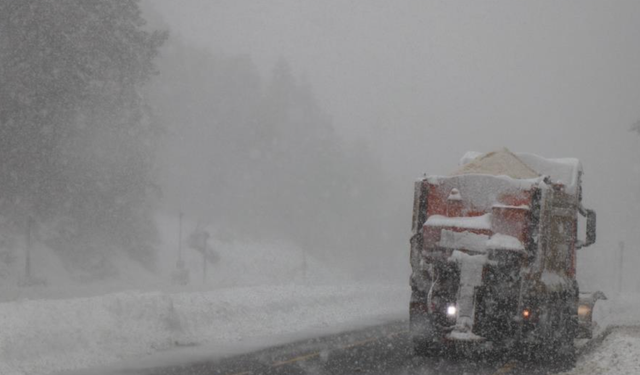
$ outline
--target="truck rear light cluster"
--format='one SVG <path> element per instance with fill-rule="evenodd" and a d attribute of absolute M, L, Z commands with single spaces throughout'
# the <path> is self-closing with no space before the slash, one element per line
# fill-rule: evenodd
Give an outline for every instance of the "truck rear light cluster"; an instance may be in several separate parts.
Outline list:
<path fill-rule="evenodd" d="M 457 313 L 457 309 L 455 305 L 449 305 L 446 310 L 446 312 L 447 316 L 451 317 L 455 317 Z"/>
<path fill-rule="evenodd" d="M 580 304 L 578 308 L 578 316 L 581 317 L 587 317 L 591 312 L 591 308 L 587 305 Z"/>

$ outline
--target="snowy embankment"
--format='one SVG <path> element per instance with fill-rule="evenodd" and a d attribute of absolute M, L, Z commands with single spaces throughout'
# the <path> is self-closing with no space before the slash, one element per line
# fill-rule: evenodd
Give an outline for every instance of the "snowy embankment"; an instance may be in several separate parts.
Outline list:
<path fill-rule="evenodd" d="M 219 342 L 237 343 L 251 338 L 314 330 L 318 327 L 352 323 L 382 315 L 404 317 L 408 306 L 409 290 L 404 286 L 372 285 L 328 286 L 309 286 L 291 285 L 233 288 L 209 291 L 173 293 L 149 292 L 125 292 L 87 298 L 13 301 L 0 304 L 0 373 L 5 375 L 16 374 L 42 374 L 112 363 L 180 345 L 189 345 Z"/>
<path fill-rule="evenodd" d="M 178 238 L 178 219 L 162 215 L 158 220 L 162 244 L 158 250 L 158 260 L 155 273 L 122 255 L 109 258 L 111 274 L 109 278 L 95 280 L 87 279 L 88 275 L 64 265 L 54 251 L 40 244 L 33 249 L 31 264 L 32 274 L 44 282 L 40 286 L 18 287 L 24 267 L 23 257 L 16 256 L 15 263 L 0 270 L 0 374 L 45 374 L 110 364 L 175 347 L 221 343 L 221 347 L 248 347 L 248 342 L 290 334 L 301 336 L 315 334 L 323 327 L 352 327 L 370 318 L 381 316 L 406 317 L 410 291 L 408 285 L 392 286 L 385 280 L 378 280 L 376 285 L 358 283 L 337 265 L 326 264 L 289 242 L 254 242 L 212 237 L 208 244 L 217 260 L 208 263 L 205 272 L 202 253 L 190 248 L 185 240 L 197 226 L 190 221 L 184 220 L 182 246 Z M 187 276 L 182 287 L 172 281 L 179 257 Z M 214 228 L 205 228 L 214 233 Z"/>
<path fill-rule="evenodd" d="M 619 294 L 610 296 L 609 300 L 597 302 L 594 312 L 594 319 L 599 325 L 594 334 L 596 340 L 602 339 L 603 335 L 606 335 L 600 344 L 586 351 L 583 356 L 579 359 L 576 367 L 563 375 L 633 375 L 640 374 L 640 313 L 640 294 Z"/>
<path fill-rule="evenodd" d="M 609 299 L 598 301 L 595 306 L 593 313 L 593 318 L 599 326 L 595 334 L 597 335 L 608 327 L 617 326 L 640 326 L 640 294 L 630 293 L 614 294 L 610 293 L 606 293 Z"/>
<path fill-rule="evenodd" d="M 579 360 L 577 366 L 572 370 L 562 375 L 635 375 L 640 374 L 640 327 L 636 326 L 630 327 L 623 327 L 613 328 L 610 333 L 595 350 L 589 352 Z"/>

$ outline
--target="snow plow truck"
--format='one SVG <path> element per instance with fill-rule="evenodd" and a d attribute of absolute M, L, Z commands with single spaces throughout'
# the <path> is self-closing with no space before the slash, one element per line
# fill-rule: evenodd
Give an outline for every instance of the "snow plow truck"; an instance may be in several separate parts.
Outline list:
<path fill-rule="evenodd" d="M 591 312 L 596 301 L 606 297 L 601 293 L 581 293 L 576 279 L 576 250 L 593 244 L 596 239 L 596 214 L 582 205 L 581 164 L 578 159 L 547 159 L 532 154 L 514 153 L 505 149 L 485 154 L 467 153 L 461 160 L 459 169 L 447 176 L 428 176 L 416 182 L 414 200 L 410 259 L 412 270 L 410 281 L 412 292 L 410 304 L 410 330 L 415 353 L 421 355 L 438 355 L 460 347 L 478 347 L 509 350 L 518 349 L 550 355 L 557 360 L 575 362 L 574 338 L 591 338 Z"/>

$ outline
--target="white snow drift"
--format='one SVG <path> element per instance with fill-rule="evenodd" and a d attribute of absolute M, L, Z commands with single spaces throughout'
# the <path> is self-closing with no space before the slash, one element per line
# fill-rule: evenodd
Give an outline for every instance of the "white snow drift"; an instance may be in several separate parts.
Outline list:
<path fill-rule="evenodd" d="M 234 288 L 203 292 L 164 293 L 158 292 L 125 292 L 86 298 L 46 300 L 25 300 L 0 303 L 0 375 L 28 374 L 35 375 L 112 363 L 179 345 L 214 343 L 235 343 L 252 338 L 313 330 L 323 326 L 354 323 L 370 317 L 396 314 L 400 319 L 406 315 L 409 297 L 409 290 L 403 286 L 370 285 L 336 286 L 297 286 L 289 285 Z"/>

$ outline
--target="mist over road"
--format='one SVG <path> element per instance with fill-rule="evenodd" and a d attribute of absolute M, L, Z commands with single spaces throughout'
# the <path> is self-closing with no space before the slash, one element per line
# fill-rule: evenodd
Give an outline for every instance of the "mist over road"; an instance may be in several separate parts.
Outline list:
<path fill-rule="evenodd" d="M 492 355 L 473 356 L 454 355 L 441 358 L 417 357 L 413 355 L 407 321 L 399 321 L 377 326 L 366 329 L 292 343 L 255 352 L 210 361 L 134 371 L 124 371 L 117 374 L 156 375 L 277 375 L 330 374 L 341 375 L 364 374 L 395 375 L 418 374 L 486 375 L 501 374 L 518 374 L 527 375 L 552 374 L 562 370 L 546 364 L 519 360 L 512 355 L 501 355 L 497 352 Z"/>
<path fill-rule="evenodd" d="M 515 254 L 522 271 L 541 265 L 533 278 L 546 288 L 602 292 L 608 297 L 587 310 L 601 335 L 567 375 L 640 375 L 640 199 L 640 1 L 480 1 L 208 0 L 1 0 L 0 9 L 0 375 L 73 375 L 442 374 L 555 374 L 560 371 L 543 364 L 485 352 L 474 356 L 414 357 L 407 324 L 414 289 L 428 297 L 433 288 L 415 288 L 440 278 L 415 278 L 430 266 L 423 249 L 446 248 L 458 264 L 441 267 L 453 287 L 444 309 L 455 307 L 460 323 L 473 315 L 460 306 L 472 304 L 483 266 L 494 262 L 482 253 Z M 460 169 L 459 157 L 502 149 L 574 161 L 570 180 L 553 185 L 554 175 L 523 164 L 555 197 L 574 196 L 556 207 L 532 201 L 516 205 L 491 184 L 463 191 L 477 184 L 460 176 L 432 205 L 418 183 L 426 176 L 450 176 Z M 523 295 L 524 272 L 490 272 L 504 293 L 484 293 L 517 303 L 524 317 L 538 317 Z M 597 244 L 574 252 L 595 237 L 595 214 L 574 220 L 586 207 L 597 212 Z M 501 225 L 498 213 L 513 211 L 521 219 L 517 225 Z M 541 335 L 568 338 L 557 327 L 569 327 L 563 319 Z M 464 232 L 425 223 L 437 215 Z M 569 311 L 545 302 L 539 311 L 569 316 Z M 505 192 L 531 177 L 517 172 Z M 464 261 L 461 250 L 478 251 L 477 262 Z M 505 177 L 495 169 L 475 171 L 488 178 Z M 427 247 L 420 229 L 437 233 Z M 483 222 L 476 228 L 465 228 L 458 220 Z M 431 209 L 451 200 L 441 213 Z"/>

